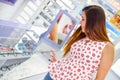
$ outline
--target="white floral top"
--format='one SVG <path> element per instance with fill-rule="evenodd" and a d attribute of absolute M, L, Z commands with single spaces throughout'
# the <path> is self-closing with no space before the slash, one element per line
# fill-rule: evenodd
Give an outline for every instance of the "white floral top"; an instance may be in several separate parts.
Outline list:
<path fill-rule="evenodd" d="M 107 44 L 109 42 L 99 42 L 93 41 L 87 38 L 84 38 L 76 42 L 72 45 L 68 56 L 66 57 L 56 61 L 57 62 L 51 63 L 50 64 L 48 67 L 50 70 L 50 75 L 53 80 L 89 80 L 93 79 L 93 77 L 97 72 L 97 71 L 100 61 L 102 53 L 102 51 Z"/>

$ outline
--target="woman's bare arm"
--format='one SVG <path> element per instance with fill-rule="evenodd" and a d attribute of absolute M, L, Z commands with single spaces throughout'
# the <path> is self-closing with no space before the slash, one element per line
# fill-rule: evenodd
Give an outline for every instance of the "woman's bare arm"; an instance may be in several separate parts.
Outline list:
<path fill-rule="evenodd" d="M 98 70 L 97 75 L 95 80 L 104 80 L 106 76 L 112 65 L 114 58 L 114 46 L 110 43 L 108 43 L 103 50 L 103 51 L 100 64 Z"/>
<path fill-rule="evenodd" d="M 50 37 L 48 37 L 56 43 L 58 43 L 58 24 L 56 22 L 55 24 L 50 32 Z"/>

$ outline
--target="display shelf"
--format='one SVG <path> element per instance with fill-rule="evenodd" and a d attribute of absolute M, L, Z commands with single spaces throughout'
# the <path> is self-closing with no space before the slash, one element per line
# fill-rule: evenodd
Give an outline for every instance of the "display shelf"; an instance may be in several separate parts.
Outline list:
<path fill-rule="evenodd" d="M 120 35 L 120 31 L 115 28 L 110 22 L 106 22 L 106 24 L 108 35 L 111 41 L 114 42 Z"/>
<path fill-rule="evenodd" d="M 5 60 L 16 59 L 27 58 L 31 57 L 32 54 L 24 53 L 3 53 L 1 54 L 0 55 L 0 60 Z"/>
<path fill-rule="evenodd" d="M 26 31 L 27 30 L 29 30 L 31 26 L 29 26 L 21 24 L 8 21 L 2 20 L 0 20 L 0 44 L 1 46 L 14 47 L 15 45 L 18 41 L 23 35 Z"/>
<path fill-rule="evenodd" d="M 104 0 L 108 3 L 109 3 L 110 6 L 118 10 L 120 10 L 120 1 L 118 0 Z"/>
<path fill-rule="evenodd" d="M 107 1 L 103 0 L 98 0 L 99 3 L 106 7 L 106 9 L 114 14 L 117 12 L 117 9 L 111 6 Z"/>
<path fill-rule="evenodd" d="M 10 54 L 12 55 L 3 56 L 5 57 L 1 56 L 0 57 L 0 64 L 1 62 L 0 67 L 0 80 L 2 76 L 3 78 L 4 74 L 5 74 L 12 70 L 13 69 L 18 66 L 25 61 L 31 57 L 31 55 L 23 55 L 25 56 L 18 54 L 20 55 L 16 54 L 18 55 Z"/>
<path fill-rule="evenodd" d="M 47 67 L 48 65 L 47 61 L 49 60 L 45 61 L 47 60 L 40 54 L 33 54 L 35 55 L 31 56 L 31 58 L 30 58 L 18 66 L 14 68 L 10 71 L 5 74 L 1 79 L 4 80 L 17 80 L 26 78 L 32 76 L 39 74 L 45 73 L 46 72 L 47 73 L 49 71 Z"/>
<path fill-rule="evenodd" d="M 115 33 L 116 36 L 119 36 L 120 35 L 120 31 L 115 28 L 110 22 L 106 22 L 107 29 L 109 29 L 114 33 Z"/>

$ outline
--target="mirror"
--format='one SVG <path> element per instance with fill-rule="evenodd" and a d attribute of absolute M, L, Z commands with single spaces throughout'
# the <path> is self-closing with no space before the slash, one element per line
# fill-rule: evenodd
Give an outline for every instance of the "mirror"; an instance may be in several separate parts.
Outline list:
<path fill-rule="evenodd" d="M 68 39 L 75 26 L 77 23 L 77 21 L 69 14 L 65 11 L 61 10 L 60 10 L 56 17 L 52 22 L 52 23 L 49 28 L 48 31 L 47 30 L 45 37 L 44 35 L 44 40 L 49 44 L 56 49 L 60 49 L 65 43 Z"/>

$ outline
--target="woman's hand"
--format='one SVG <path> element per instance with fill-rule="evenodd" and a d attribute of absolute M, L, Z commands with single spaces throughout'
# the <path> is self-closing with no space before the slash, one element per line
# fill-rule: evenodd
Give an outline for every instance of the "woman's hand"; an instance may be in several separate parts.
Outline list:
<path fill-rule="evenodd" d="M 58 59 L 56 59 L 56 54 L 54 50 L 52 50 L 50 56 L 51 54 L 51 59 L 49 59 L 50 62 L 54 62 Z"/>

